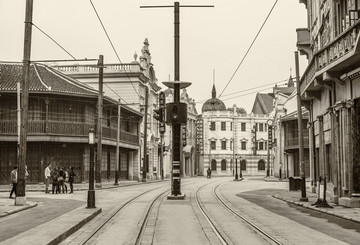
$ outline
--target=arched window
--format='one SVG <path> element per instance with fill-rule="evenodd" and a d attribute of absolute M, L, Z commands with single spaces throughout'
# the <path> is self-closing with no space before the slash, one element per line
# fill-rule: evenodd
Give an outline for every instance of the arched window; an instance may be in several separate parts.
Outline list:
<path fill-rule="evenodd" d="M 265 161 L 262 159 L 258 161 L 258 170 L 265 170 Z"/>
<path fill-rule="evenodd" d="M 224 158 L 221 162 L 221 170 L 224 171 L 226 170 L 226 161 Z"/>
<path fill-rule="evenodd" d="M 216 171 L 217 169 L 217 164 L 215 159 L 214 158 L 211 162 L 211 169 L 212 171 Z"/>
<path fill-rule="evenodd" d="M 246 160 L 242 159 L 244 160 L 241 160 L 240 164 L 241 170 L 247 171 L 246 170 Z"/>

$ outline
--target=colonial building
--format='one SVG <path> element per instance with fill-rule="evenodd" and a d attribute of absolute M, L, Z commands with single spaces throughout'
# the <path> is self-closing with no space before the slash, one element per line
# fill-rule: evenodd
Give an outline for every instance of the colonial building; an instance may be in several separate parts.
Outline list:
<path fill-rule="evenodd" d="M 231 108 L 227 109 L 224 103 L 220 99 L 216 98 L 216 92 L 215 85 L 213 85 L 212 93 L 212 97 L 203 104 L 202 109 L 202 114 L 198 121 L 198 135 L 197 135 L 199 151 L 199 164 L 204 174 L 209 167 L 214 175 L 233 175 L 235 171 L 237 162 L 238 172 L 240 172 L 240 167 L 243 174 L 250 175 L 266 175 L 267 157 L 267 138 L 268 140 L 267 125 L 268 115 L 258 114 L 247 114 L 243 108 L 239 108 L 235 105 Z"/>
<path fill-rule="evenodd" d="M 297 100 L 295 84 L 291 75 L 286 86 L 277 86 L 273 88 L 273 93 L 269 94 L 274 98 L 274 109 L 272 114 L 273 120 L 272 130 L 273 136 L 273 146 L 271 150 L 271 154 L 273 158 L 274 168 L 273 176 L 281 178 L 296 177 L 300 177 L 299 146 L 298 116 L 297 111 Z M 309 148 L 309 131 L 307 127 L 308 125 L 308 112 L 304 107 L 303 110 L 302 118 L 304 149 L 304 154 L 305 176 L 310 177 Z"/>
<path fill-rule="evenodd" d="M 160 177 L 160 168 L 158 154 L 158 148 L 160 136 L 158 129 L 158 121 L 153 118 L 154 110 L 158 108 L 158 93 L 160 90 L 151 59 L 151 54 L 149 48 L 149 43 L 146 37 L 138 62 L 136 52 L 133 61 L 129 63 L 111 64 L 105 64 L 103 81 L 104 83 L 103 90 L 106 95 L 115 100 L 121 99 L 121 103 L 127 105 L 143 115 L 147 109 L 147 134 L 145 139 L 145 120 L 143 120 L 140 127 L 141 133 L 141 138 L 140 142 L 141 148 L 141 166 L 144 166 L 144 151 L 148 156 L 148 171 L 147 178 L 151 179 Z M 79 80 L 97 89 L 99 87 L 98 76 L 98 68 L 90 65 L 73 65 L 53 66 L 57 69 L 65 73 L 71 77 Z M 142 167 L 136 176 L 140 179 L 142 175 Z M 144 149 L 144 141 L 147 140 L 147 149 Z M 146 97 L 148 101 L 146 103 Z M 164 169 L 168 169 L 166 166 Z"/>
<path fill-rule="evenodd" d="M 310 159 L 316 158 L 311 162 L 312 176 L 315 184 L 321 178 L 326 178 L 327 186 L 327 193 L 330 201 L 349 207 L 360 207 L 360 62 L 360 40 L 359 36 L 360 26 L 360 2 L 356 0 L 335 0 L 309 1 L 301 0 L 307 9 L 308 23 L 307 28 L 297 29 L 298 39 L 297 45 L 300 52 L 308 57 L 309 62 L 300 82 L 302 102 L 310 111 L 310 138 L 314 138 L 310 142 Z"/>
<path fill-rule="evenodd" d="M 76 174 L 75 182 L 82 182 L 88 180 L 89 161 L 90 157 L 88 139 L 88 132 L 90 128 L 96 129 L 97 119 L 97 111 L 98 91 L 44 64 L 32 63 L 30 67 L 28 115 L 27 129 L 27 155 L 26 162 L 29 175 L 27 183 L 38 183 L 44 181 L 44 170 L 49 162 L 53 167 L 61 166 L 67 169 L 72 165 L 75 169 Z M 119 150 L 120 159 L 118 163 L 116 161 L 118 102 L 108 97 L 104 97 L 102 128 L 103 133 L 102 142 L 102 160 L 101 175 L 103 180 L 114 180 L 116 165 L 118 166 L 121 178 L 128 179 L 136 178 L 140 168 L 140 135 L 139 126 L 143 116 L 139 112 L 127 106 L 122 106 L 120 114 L 121 120 Z M 21 109 L 17 103 L 17 92 L 20 88 L 23 63 L 10 63 L 0 62 L 0 183 L 9 183 L 10 173 L 14 166 L 18 164 L 17 148 L 18 142 L 18 113 Z"/>

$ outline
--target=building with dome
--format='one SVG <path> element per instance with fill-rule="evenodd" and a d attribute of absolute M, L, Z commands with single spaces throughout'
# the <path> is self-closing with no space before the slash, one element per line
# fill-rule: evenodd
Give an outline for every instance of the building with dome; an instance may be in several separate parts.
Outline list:
<path fill-rule="evenodd" d="M 234 175 L 237 164 L 238 174 L 240 174 L 240 168 L 243 175 L 266 175 L 268 138 L 268 132 L 267 121 L 269 118 L 269 114 L 255 114 L 253 113 L 247 114 L 245 110 L 235 105 L 231 108 L 227 108 L 223 102 L 216 97 L 216 89 L 214 84 L 212 90 L 212 97 L 204 103 L 201 110 L 202 114 L 198 117 L 197 124 L 197 143 L 198 159 L 201 174 L 204 174 L 209 167 L 212 171 L 212 175 Z M 258 104 L 258 99 L 254 102 Z"/>

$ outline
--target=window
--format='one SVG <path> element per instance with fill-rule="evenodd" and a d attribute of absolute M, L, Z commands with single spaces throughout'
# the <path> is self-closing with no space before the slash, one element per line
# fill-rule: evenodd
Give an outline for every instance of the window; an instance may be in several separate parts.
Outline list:
<path fill-rule="evenodd" d="M 226 141 L 225 140 L 221 142 L 221 148 L 222 150 L 226 150 Z"/>
<path fill-rule="evenodd" d="M 230 126 L 230 131 L 233 131 L 233 123 L 231 121 Z"/>
<path fill-rule="evenodd" d="M 246 160 L 241 160 L 240 165 L 240 169 L 246 171 Z"/>
<path fill-rule="evenodd" d="M 216 125 L 215 122 L 211 122 L 210 126 L 210 130 L 213 131 L 217 130 L 216 129 Z"/>
<path fill-rule="evenodd" d="M 211 162 L 211 169 L 212 171 L 216 171 L 217 169 L 217 164 L 216 160 L 213 159 Z"/>
<path fill-rule="evenodd" d="M 259 131 L 262 132 L 264 131 L 264 128 L 263 123 L 259 123 Z"/>
<path fill-rule="evenodd" d="M 264 160 L 260 159 L 262 160 L 259 160 L 258 165 L 258 170 L 265 170 L 265 164 Z"/>
<path fill-rule="evenodd" d="M 242 132 L 246 131 L 246 123 L 241 123 L 241 131 L 244 131 Z"/>
<path fill-rule="evenodd" d="M 226 131 L 226 122 L 221 122 L 221 131 Z"/>
<path fill-rule="evenodd" d="M 246 143 L 248 142 L 243 141 L 245 142 L 241 142 L 241 150 L 246 150 Z"/>
<path fill-rule="evenodd" d="M 226 171 L 226 161 L 224 158 L 221 162 L 221 169 L 222 171 Z"/>
<path fill-rule="evenodd" d="M 216 150 L 216 141 L 211 141 L 211 150 Z"/>
<path fill-rule="evenodd" d="M 259 142 L 259 150 L 264 150 L 264 142 Z"/>
<path fill-rule="evenodd" d="M 233 150 L 233 141 L 230 141 L 230 150 Z"/>

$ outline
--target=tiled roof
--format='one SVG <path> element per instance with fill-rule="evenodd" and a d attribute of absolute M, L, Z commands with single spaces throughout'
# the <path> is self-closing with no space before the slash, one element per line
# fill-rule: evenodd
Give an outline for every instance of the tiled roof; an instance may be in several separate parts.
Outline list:
<path fill-rule="evenodd" d="M 269 114 L 273 109 L 273 97 L 268 94 L 265 94 L 257 93 L 253 107 L 252 112 L 255 114 Z"/>
<path fill-rule="evenodd" d="M 51 68 L 43 64 L 38 64 L 32 63 L 30 66 L 29 93 L 35 92 L 44 93 L 63 93 L 68 95 L 70 94 L 86 96 L 97 96 L 97 91 L 89 86 L 82 83 L 63 74 L 58 71 Z M 22 78 L 23 63 L 8 63 L 0 62 L 0 91 L 4 91 L 11 92 L 16 91 L 17 86 L 17 82 L 21 82 Z"/>

